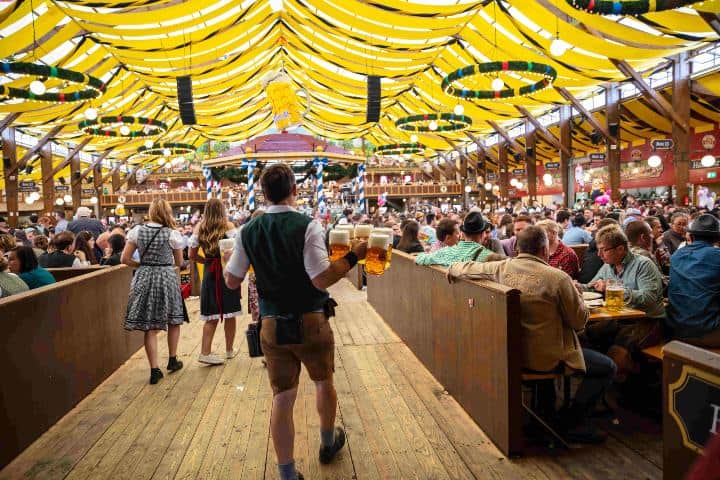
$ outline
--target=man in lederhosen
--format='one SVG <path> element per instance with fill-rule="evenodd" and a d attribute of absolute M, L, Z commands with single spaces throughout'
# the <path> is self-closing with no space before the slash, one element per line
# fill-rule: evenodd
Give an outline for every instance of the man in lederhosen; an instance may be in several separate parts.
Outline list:
<path fill-rule="evenodd" d="M 337 397 L 333 382 L 334 360 L 334 337 L 327 318 L 334 313 L 334 303 L 325 289 L 339 280 L 366 254 L 366 242 L 357 242 L 346 256 L 334 262 L 329 261 L 322 226 L 294 209 L 297 191 L 294 171 L 287 165 L 279 162 L 265 169 L 261 178 L 261 185 L 265 198 L 270 204 L 265 214 L 244 225 L 236 239 L 234 250 L 226 268 L 225 277 L 229 289 L 239 288 L 251 264 L 255 271 L 261 320 L 261 342 L 274 395 L 271 419 L 271 432 L 282 480 L 303 479 L 302 475 L 296 471 L 293 453 L 294 441 L 293 408 L 296 397 L 301 363 L 305 366 L 311 379 L 315 382 L 321 441 L 319 459 L 322 464 L 329 463 L 346 442 L 343 428 L 335 427 Z"/>

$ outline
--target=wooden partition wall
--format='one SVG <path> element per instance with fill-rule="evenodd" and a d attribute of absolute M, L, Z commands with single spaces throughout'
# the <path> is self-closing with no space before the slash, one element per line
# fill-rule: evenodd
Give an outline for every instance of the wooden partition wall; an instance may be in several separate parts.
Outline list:
<path fill-rule="evenodd" d="M 381 276 L 367 275 L 368 301 L 443 386 L 463 407 L 505 455 L 521 453 L 523 444 L 521 398 L 520 318 L 519 291 L 495 283 L 463 281 L 448 285 L 443 268 L 415 266 L 413 256 L 394 250 L 391 267 Z"/>
<path fill-rule="evenodd" d="M 66 267 L 58 268 L 46 268 L 52 274 L 56 281 L 61 281 L 65 280 L 90 273 L 98 271 L 108 267 L 97 265 L 92 266 L 79 268 Z"/>
<path fill-rule="evenodd" d="M 0 469 L 4 466 L 87 395 L 143 345 L 143 335 L 138 332 L 128 332 L 123 329 L 132 271 L 127 266 L 114 266 L 0 300 L 0 335 L 4 346 L 0 353 L 0 364 L 3 370 L 0 393 L 3 402 L 0 411 Z"/>
<path fill-rule="evenodd" d="M 663 347 L 663 478 L 668 479 L 683 479 L 693 463 L 702 453 L 704 447 L 713 435 L 720 435 L 720 355 L 711 351 L 699 348 L 674 340 Z"/>
<path fill-rule="evenodd" d="M 353 267 L 345 276 L 358 290 L 361 290 L 363 286 L 363 266 L 359 264 Z"/>

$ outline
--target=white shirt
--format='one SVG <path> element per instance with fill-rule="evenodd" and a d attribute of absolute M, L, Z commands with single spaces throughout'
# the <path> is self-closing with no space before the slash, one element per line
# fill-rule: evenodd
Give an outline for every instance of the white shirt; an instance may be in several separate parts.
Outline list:
<path fill-rule="evenodd" d="M 169 241 L 169 243 L 172 249 L 185 249 L 185 240 L 181 234 L 175 230 L 171 230 Z M 127 235 L 126 239 L 127 241 L 137 245 L 137 241 L 141 225 L 137 225 L 130 230 Z M 150 227 L 161 227 L 162 225 L 158 223 L 152 222 L 147 222 L 146 225 Z"/>
<path fill-rule="evenodd" d="M 188 239 L 187 247 L 192 248 L 197 248 L 200 246 L 198 237 L 194 232 Z M 237 229 L 232 229 L 226 232 L 226 237 L 230 239 L 235 238 L 237 234 Z"/>
<path fill-rule="evenodd" d="M 322 227 L 317 221 L 313 220 L 308 225 L 305 234 L 305 239 L 303 251 L 304 267 L 310 279 L 313 279 L 325 271 L 330 265 L 327 249 L 325 245 L 324 233 Z M 242 244 L 242 226 L 235 237 L 235 243 L 233 253 L 226 267 L 226 271 L 238 278 L 243 280 L 251 264 Z M 266 209 L 266 214 L 290 212 L 296 212 L 295 208 L 285 205 L 272 205 Z"/>

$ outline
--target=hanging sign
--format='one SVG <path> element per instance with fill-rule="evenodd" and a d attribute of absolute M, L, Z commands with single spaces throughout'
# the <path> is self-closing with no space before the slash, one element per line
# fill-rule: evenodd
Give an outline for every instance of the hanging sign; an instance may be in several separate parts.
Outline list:
<path fill-rule="evenodd" d="M 697 160 L 698 161 L 691 161 L 690 164 L 690 169 L 714 168 L 720 167 L 720 157 L 717 157 L 713 166 L 712 164 L 710 167 L 706 167 L 702 165 L 701 161 Z"/>
<path fill-rule="evenodd" d="M 54 188 L 56 192 L 66 192 L 70 190 L 70 187 L 67 185 L 56 185 Z"/>
<path fill-rule="evenodd" d="M 527 174 L 526 173 L 526 169 L 514 169 L 513 171 L 513 175 L 519 176 Z"/>
<path fill-rule="evenodd" d="M 82 189 L 82 195 L 89 195 L 91 196 L 95 194 L 95 189 L 91 188 L 86 188 Z"/>
<path fill-rule="evenodd" d="M 683 365 L 680 377 L 677 381 L 668 386 L 668 410 L 670 415 L 675 421 L 677 426 L 681 433 L 683 446 L 701 455 L 703 447 L 712 434 L 720 432 L 720 378 L 708 372 L 689 365 Z"/>
<path fill-rule="evenodd" d="M 553 170 L 559 170 L 560 168 L 560 162 L 547 162 L 544 167 L 546 171 Z"/>
<path fill-rule="evenodd" d="M 589 160 L 592 161 L 603 161 L 607 158 L 605 153 L 597 152 L 599 153 L 590 153 L 589 156 Z"/>
<path fill-rule="evenodd" d="M 655 150 L 669 150 L 673 148 L 674 143 L 672 139 L 654 139 L 650 141 L 652 146 Z"/>
<path fill-rule="evenodd" d="M 489 181 L 493 181 L 497 180 L 497 174 L 494 172 L 487 172 L 487 180 Z"/>
<path fill-rule="evenodd" d="M 18 185 L 18 190 L 21 192 L 33 192 L 37 189 L 35 181 L 20 181 Z"/>

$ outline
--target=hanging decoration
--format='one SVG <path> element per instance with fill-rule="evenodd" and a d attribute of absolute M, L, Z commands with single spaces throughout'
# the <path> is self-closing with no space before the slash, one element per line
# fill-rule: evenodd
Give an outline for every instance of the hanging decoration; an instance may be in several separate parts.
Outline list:
<path fill-rule="evenodd" d="M 272 73 L 263 78 L 263 86 L 265 90 L 272 109 L 273 118 L 277 129 L 283 131 L 301 125 L 303 119 L 310 109 L 310 101 L 309 97 L 304 89 L 294 90 L 292 81 L 285 71 L 282 69 L 276 73 Z M 301 106 L 299 101 L 298 92 L 303 92 L 307 101 L 307 105 L 305 111 L 301 113 Z"/>
<path fill-rule="evenodd" d="M 358 206 L 360 211 L 364 213 L 366 212 L 365 207 L 365 187 L 364 189 L 365 184 L 364 180 L 366 168 L 365 164 L 360 164 L 358 167 Z"/>
<path fill-rule="evenodd" d="M 178 155 L 183 155 L 193 153 L 197 150 L 193 145 L 181 143 L 167 143 L 159 144 L 155 143 L 150 147 L 142 146 L 137 149 L 137 155 L 151 156 L 158 155 L 168 156 L 177 154 Z"/>
<path fill-rule="evenodd" d="M 254 171 L 257 166 L 257 159 L 245 159 L 240 163 L 240 168 L 246 168 L 248 173 L 247 176 L 247 201 L 249 210 L 254 211 L 255 207 L 254 177 Z M 248 154 L 254 152 L 249 148 L 245 150 Z"/>
<path fill-rule="evenodd" d="M 105 116 L 98 119 L 87 119 L 82 121 L 78 124 L 78 128 L 83 130 L 86 134 L 103 137 L 117 137 L 132 138 L 156 136 L 167 131 L 167 124 L 161 121 L 144 117 L 124 116 Z M 130 126 L 139 125 L 143 127 L 138 130 L 131 130 Z M 113 129 L 120 124 L 119 131 Z M 104 127 L 95 127 L 100 125 Z M 147 146 L 144 148 L 153 148 Z"/>
<path fill-rule="evenodd" d="M 441 87 L 445 93 L 456 97 L 472 99 L 488 99 L 509 98 L 534 94 L 550 87 L 557 77 L 557 72 L 553 67 L 539 63 L 523 61 L 496 61 L 467 66 L 452 72 L 443 79 Z M 464 78 L 478 75 L 493 76 L 499 80 L 498 73 L 513 72 L 528 75 L 542 76 L 540 80 L 532 84 L 523 86 L 517 90 L 510 87 L 498 90 L 472 90 L 453 86 L 454 83 Z"/>
<path fill-rule="evenodd" d="M 42 80 L 52 78 L 83 86 L 82 89 L 64 92 L 45 92 L 45 84 L 40 80 L 34 80 L 28 89 L 10 87 L 0 84 L 0 100 L 5 100 L 10 98 L 55 103 L 62 103 L 84 101 L 96 98 L 105 92 L 106 85 L 99 79 L 83 73 L 58 67 L 22 62 L 0 62 L 0 71 L 4 74 L 11 74 L 38 77 Z M 32 88 L 36 85 L 41 88 Z"/>
<path fill-rule="evenodd" d="M 566 3 L 577 9 L 581 9 L 590 13 L 594 13 L 602 15 L 639 15 L 652 12 L 657 12 L 679 8 L 690 5 L 697 2 L 697 0 L 626 0 L 622 1 L 614 0 L 566 0 Z"/>
<path fill-rule="evenodd" d="M 400 128 L 407 131 L 423 132 L 440 131 L 458 131 L 467 129 L 473 123 L 471 118 L 465 115 L 458 115 L 454 113 L 434 113 L 430 114 L 425 114 L 413 115 L 396 120 L 395 125 Z"/>
<path fill-rule="evenodd" d="M 408 154 L 415 154 L 422 153 L 427 148 L 423 143 L 414 143 L 392 144 L 378 146 L 375 151 L 376 154 L 382 156 L 386 156 Z"/>

